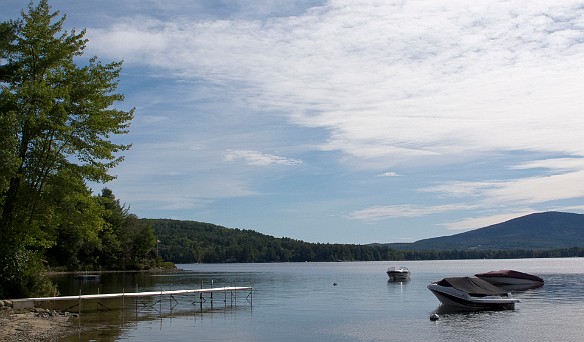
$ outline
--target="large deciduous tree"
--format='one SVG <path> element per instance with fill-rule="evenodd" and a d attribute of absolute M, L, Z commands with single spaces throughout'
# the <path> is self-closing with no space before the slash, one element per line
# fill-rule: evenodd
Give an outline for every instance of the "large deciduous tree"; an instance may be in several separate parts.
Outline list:
<path fill-rule="evenodd" d="M 130 146 L 111 141 L 115 135 L 126 134 L 133 116 L 133 110 L 124 111 L 112 107 L 124 97 L 116 92 L 122 62 L 102 63 L 96 57 L 82 58 L 86 46 L 85 31 L 64 30 L 63 25 L 66 18 L 53 11 L 46 0 L 40 0 L 37 6 L 32 1 L 18 20 L 0 23 L 0 297 L 22 295 L 34 291 L 34 281 L 26 277 L 35 262 L 38 269 L 39 252 L 55 242 L 50 233 L 57 225 L 68 224 L 72 230 L 82 220 L 83 213 L 87 213 L 92 224 L 99 226 L 95 221 L 98 215 L 90 210 L 80 210 L 67 219 L 73 208 L 92 208 L 91 195 L 87 190 L 86 181 L 106 182 L 114 178 L 108 171 L 124 159 L 120 154 Z M 95 232 L 86 234 L 96 236 Z"/>

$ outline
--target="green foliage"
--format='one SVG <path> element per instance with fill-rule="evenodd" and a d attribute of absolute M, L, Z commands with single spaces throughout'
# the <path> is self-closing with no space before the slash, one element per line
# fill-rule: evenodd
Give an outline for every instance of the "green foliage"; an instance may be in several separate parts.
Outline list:
<path fill-rule="evenodd" d="M 9 166 L 4 172 L 2 177 L 4 186 L 3 196 L 2 221 L 4 226 L 10 225 L 20 215 L 26 216 L 28 220 L 38 218 L 37 204 L 43 201 L 44 189 L 64 172 L 72 180 L 108 181 L 114 178 L 106 172 L 124 159 L 116 153 L 128 149 L 127 145 L 115 144 L 110 141 L 111 134 L 125 134 L 134 112 L 111 109 L 114 103 L 123 99 L 122 95 L 115 93 L 121 64 L 117 62 L 104 65 L 94 57 L 90 58 L 87 65 L 78 68 L 73 57 L 81 56 L 85 47 L 84 31 L 61 32 L 65 16 L 57 20 L 58 12 L 51 13 L 47 0 L 41 0 L 36 8 L 31 2 L 27 13 L 23 12 L 21 20 L 2 27 L 12 27 L 12 41 L 2 43 L 3 69 L 11 72 L 3 77 L 1 108 L 1 118 L 7 141 L 2 143 L 3 151 Z"/>
<path fill-rule="evenodd" d="M 34 295 L 40 296 L 54 294 L 55 288 L 53 285 L 44 275 L 44 267 L 41 254 L 22 247 L 22 245 L 14 244 L 4 246 L 0 254 L 0 298 L 15 298 L 30 297 Z"/>
<path fill-rule="evenodd" d="M 94 221 L 65 225 L 72 221 L 61 220 L 62 224 L 57 227 L 57 237 L 55 245 L 47 250 L 48 264 L 53 268 L 60 268 L 64 267 L 68 270 L 141 270 L 155 267 L 162 261 L 155 258 L 156 239 L 153 228 L 149 225 L 141 221 L 116 199 L 111 190 L 105 188 L 99 196 L 92 197 L 89 202 L 78 202 L 78 207 L 82 212 L 95 214 Z M 84 225 L 99 227 L 99 230 L 81 229 Z"/>
<path fill-rule="evenodd" d="M 142 221 L 152 225 L 161 242 L 159 246 L 160 253 L 163 258 L 178 263 L 260 262 L 352 261 L 411 260 L 447 260 L 470 259 L 503 259 L 526 258 L 567 257 L 584 257 L 584 248 L 548 249 L 482 250 L 478 249 L 422 250 L 396 250 L 384 244 L 356 245 L 350 244 L 333 244 L 309 243 L 288 238 L 277 238 L 261 234 L 251 230 L 232 229 L 201 222 L 160 219 L 142 219 Z"/>
<path fill-rule="evenodd" d="M 63 31 L 65 16 L 59 17 L 58 12 L 52 12 L 47 0 L 40 0 L 36 6 L 31 2 L 18 20 L 0 24 L 0 261 L 12 268 L 0 277 L 0 291 L 6 295 L 22 294 L 21 287 L 41 291 L 41 287 L 23 279 L 38 273 L 44 250 L 68 239 L 70 244 L 61 251 L 68 253 L 62 257 L 73 265 L 81 265 L 88 262 L 95 264 L 97 260 L 89 260 L 101 249 L 100 232 L 106 228 L 100 207 L 86 186 L 86 181 L 105 182 L 114 178 L 107 172 L 123 160 L 119 153 L 128 149 L 130 145 L 116 144 L 111 141 L 111 136 L 126 133 L 134 112 L 118 110 L 112 106 L 123 99 L 123 95 L 116 93 L 121 62 L 103 64 L 94 57 L 87 59 L 81 67 L 75 63 L 83 54 L 86 42 L 85 31 Z"/>
<path fill-rule="evenodd" d="M 400 257 L 399 253 L 385 246 L 373 246 L 346 244 L 321 244 L 309 243 L 288 238 L 276 238 L 258 233 L 251 230 L 231 229 L 201 222 L 155 219 L 141 219 L 153 226 L 160 241 L 159 251 L 163 258 L 178 263 L 207 263 L 230 262 L 267 262 L 344 261 L 357 261 L 394 260 Z"/>
<path fill-rule="evenodd" d="M 147 269 L 152 268 L 155 264 L 155 259 L 156 255 L 154 251 L 156 242 L 156 239 L 154 231 L 151 226 L 141 221 L 134 215 L 128 215 L 123 225 L 123 229 L 120 233 L 120 238 L 122 242 L 123 269 Z"/>
<path fill-rule="evenodd" d="M 548 249 L 526 249 L 504 250 L 416 250 L 400 251 L 404 260 L 451 260 L 474 259 L 508 259 L 531 258 L 552 258 L 575 257 L 584 257 L 584 248 L 576 248 Z"/>
<path fill-rule="evenodd" d="M 158 268 L 167 270 L 176 269 L 176 265 L 172 262 L 164 261 L 160 261 L 162 262 L 157 262 L 157 266 Z"/>

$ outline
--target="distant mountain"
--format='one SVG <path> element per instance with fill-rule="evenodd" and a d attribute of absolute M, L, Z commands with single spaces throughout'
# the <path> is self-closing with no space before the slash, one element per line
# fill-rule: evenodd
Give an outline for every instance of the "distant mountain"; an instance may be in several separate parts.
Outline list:
<path fill-rule="evenodd" d="M 481 250 L 556 249 L 579 247 L 584 248 L 584 214 L 556 212 L 543 212 L 524 216 L 501 223 L 462 233 L 453 235 L 420 240 L 413 243 L 390 243 L 389 247 L 400 250 L 467 250 L 472 249 Z"/>

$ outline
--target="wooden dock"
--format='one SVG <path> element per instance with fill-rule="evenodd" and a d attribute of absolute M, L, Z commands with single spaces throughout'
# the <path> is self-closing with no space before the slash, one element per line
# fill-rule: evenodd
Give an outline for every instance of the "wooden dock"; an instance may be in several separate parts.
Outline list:
<path fill-rule="evenodd" d="M 227 301 L 227 294 L 229 293 L 237 299 L 237 291 L 250 291 L 246 298 L 252 303 L 253 297 L 252 298 L 253 287 L 243 287 L 229 286 L 227 287 L 193 289 L 171 290 L 166 290 L 142 292 L 127 292 L 117 293 L 95 294 L 89 294 L 70 296 L 38 297 L 32 298 L 16 299 L 12 300 L 14 308 L 34 308 L 37 304 L 42 303 L 58 301 L 77 301 L 80 307 L 82 300 L 121 299 L 123 303 L 125 298 L 134 298 L 137 300 L 142 298 L 159 296 L 161 301 L 161 296 L 168 296 L 197 294 L 201 302 L 205 301 L 203 294 L 209 294 L 212 302 L 214 293 L 223 293 L 225 296 L 225 304 Z"/>

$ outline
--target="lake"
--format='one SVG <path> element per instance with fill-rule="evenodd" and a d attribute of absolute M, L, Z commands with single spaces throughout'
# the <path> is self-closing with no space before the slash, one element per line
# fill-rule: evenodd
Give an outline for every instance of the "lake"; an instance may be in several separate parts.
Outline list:
<path fill-rule="evenodd" d="M 231 286 L 253 286 L 253 294 L 238 291 L 235 306 L 230 297 L 225 304 L 223 295 L 216 295 L 211 308 L 209 299 L 202 304 L 192 296 L 177 296 L 174 301 L 167 296 L 159 303 L 156 298 L 145 299 L 145 305 L 136 306 L 133 299 L 125 301 L 125 310 L 116 309 L 120 303 L 83 303 L 78 334 L 64 341 L 347 341 L 581 341 L 584 334 L 584 258 L 555 259 L 481 260 L 383 262 L 287 263 L 257 264 L 199 264 L 177 265 L 182 271 L 167 273 L 104 273 L 100 281 L 86 282 L 75 280 L 69 275 L 54 276 L 62 295 L 121 292 L 173 290 L 191 288 Z M 521 301 L 514 310 L 458 313 L 441 313 L 438 322 L 428 319 L 439 307 L 439 302 L 426 287 L 430 282 L 451 276 L 471 276 L 477 273 L 500 269 L 512 269 L 541 276 L 545 281 L 544 287 L 513 294 Z M 412 273 L 410 282 L 390 283 L 385 272 L 388 266 L 407 266 Z"/>

